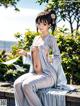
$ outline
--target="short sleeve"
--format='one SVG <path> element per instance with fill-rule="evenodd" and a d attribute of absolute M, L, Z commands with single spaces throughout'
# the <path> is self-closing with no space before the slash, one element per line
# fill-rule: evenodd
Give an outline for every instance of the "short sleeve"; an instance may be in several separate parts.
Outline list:
<path fill-rule="evenodd" d="M 37 42 L 39 37 L 37 35 L 34 39 L 30 48 L 30 52 L 34 46 L 37 46 Z"/>

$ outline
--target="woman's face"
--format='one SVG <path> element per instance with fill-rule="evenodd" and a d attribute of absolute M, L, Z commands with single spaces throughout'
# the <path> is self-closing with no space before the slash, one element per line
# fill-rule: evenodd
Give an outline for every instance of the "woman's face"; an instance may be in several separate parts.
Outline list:
<path fill-rule="evenodd" d="M 38 32 L 43 33 L 41 34 L 47 33 L 50 27 L 50 25 L 46 22 L 47 23 L 43 22 L 39 22 L 41 23 L 37 23 Z"/>

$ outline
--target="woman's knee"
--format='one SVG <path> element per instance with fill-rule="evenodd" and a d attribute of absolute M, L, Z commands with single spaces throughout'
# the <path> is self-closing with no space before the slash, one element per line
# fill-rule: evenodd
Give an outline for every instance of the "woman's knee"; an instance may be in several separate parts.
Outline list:
<path fill-rule="evenodd" d="M 25 81 L 22 83 L 22 88 L 25 93 L 25 90 L 28 94 L 29 92 L 29 91 L 33 89 L 32 84 Z"/>

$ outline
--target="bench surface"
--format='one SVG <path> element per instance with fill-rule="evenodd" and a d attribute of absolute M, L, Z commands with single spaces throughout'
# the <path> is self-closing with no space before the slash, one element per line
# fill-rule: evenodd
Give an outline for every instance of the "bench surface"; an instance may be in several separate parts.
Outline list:
<path fill-rule="evenodd" d="M 76 86 L 77 89 L 79 90 L 78 92 L 71 92 L 71 93 L 68 93 L 66 94 L 66 104 L 67 104 L 67 106 L 80 106 L 80 86 Z M 7 87 L 3 87 L 1 86 L 3 83 L 0 83 L 0 99 L 4 98 L 4 99 L 7 99 L 8 98 L 9 102 L 11 101 L 14 102 L 14 88 L 13 87 L 7 86 Z M 8 106 L 14 106 L 14 103 L 12 103 L 12 104 L 10 103 L 8 104 Z M 10 99 L 10 100 L 9 99 Z M 11 105 L 10 104 L 11 104 Z"/>

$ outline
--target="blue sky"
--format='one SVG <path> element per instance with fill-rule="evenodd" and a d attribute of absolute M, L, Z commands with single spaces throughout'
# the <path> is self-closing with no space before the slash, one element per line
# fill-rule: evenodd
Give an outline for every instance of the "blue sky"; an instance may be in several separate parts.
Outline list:
<path fill-rule="evenodd" d="M 18 2 L 17 6 L 24 8 L 29 8 L 41 10 L 44 9 L 45 4 L 41 5 L 40 6 L 37 2 L 36 4 L 36 0 L 20 0 L 20 2 Z"/>
<path fill-rule="evenodd" d="M 26 29 L 30 29 L 32 31 L 36 31 L 35 20 L 36 17 L 38 13 L 44 10 L 45 6 L 45 4 L 41 5 L 40 6 L 37 2 L 36 4 L 36 0 L 20 0 L 17 5 L 17 6 L 20 10 L 20 12 L 15 11 L 13 7 L 5 8 L 2 6 L 0 8 L 0 15 L 1 13 L 0 18 L 0 40 L 8 40 L 12 41 L 17 39 L 14 38 L 14 34 L 17 32 L 19 32 L 23 34 L 25 33 Z M 63 26 L 64 23 L 62 22 L 57 25 L 61 27 L 62 26 Z M 66 26 L 69 27 L 68 23 Z"/>
<path fill-rule="evenodd" d="M 38 13 L 44 9 L 44 5 L 40 6 L 38 3 L 34 3 L 37 1 L 35 0 L 20 0 L 17 5 L 17 6 L 20 10 L 20 12 L 15 11 L 13 7 L 5 8 L 2 6 L 0 8 L 0 15 L 1 13 L 0 20 L 0 40 L 15 40 L 14 35 L 16 32 L 21 32 L 19 33 L 25 34 L 23 33 L 27 30 L 25 29 L 32 29 L 30 30 L 34 31 L 36 30 L 35 23 L 35 19 Z"/>

